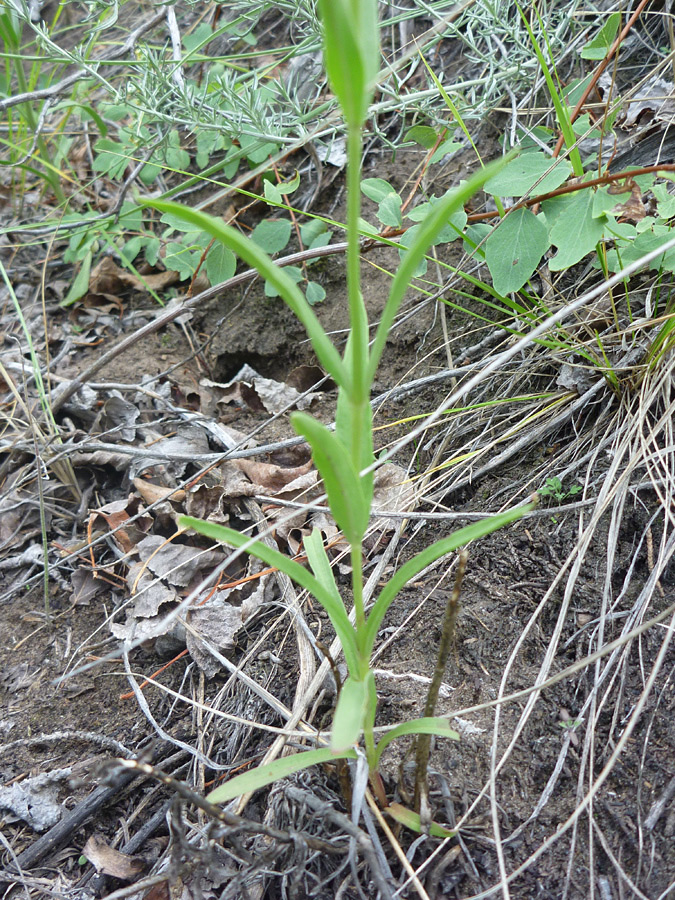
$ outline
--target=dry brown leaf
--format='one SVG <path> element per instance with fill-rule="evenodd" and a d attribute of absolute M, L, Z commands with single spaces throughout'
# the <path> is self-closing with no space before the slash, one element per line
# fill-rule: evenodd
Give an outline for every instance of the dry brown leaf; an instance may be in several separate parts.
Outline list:
<path fill-rule="evenodd" d="M 301 477 L 307 475 L 312 467 L 311 460 L 300 466 L 290 468 L 268 463 L 260 462 L 250 459 L 240 459 L 235 461 L 238 466 L 258 489 L 257 493 L 275 493 L 287 487 Z"/>
<path fill-rule="evenodd" d="M 112 536 L 120 548 L 125 553 L 130 553 L 151 527 L 154 521 L 150 515 L 143 515 L 131 522 L 127 528 L 121 527 L 133 517 L 143 512 L 144 508 L 136 495 L 132 495 L 126 499 L 112 502 L 91 513 L 90 522 L 92 527 L 95 527 L 98 517 L 102 518 L 111 530 L 119 528 Z"/>
<path fill-rule="evenodd" d="M 651 117 L 664 121 L 671 122 L 675 114 L 675 102 L 673 82 L 661 78 L 657 76 L 653 76 L 641 85 L 637 97 L 626 104 L 626 114 L 623 124 L 627 126 L 634 126 L 641 115 L 646 112 L 650 113 Z"/>
<path fill-rule="evenodd" d="M 630 189 L 630 196 L 627 200 L 613 208 L 612 214 L 616 216 L 619 222 L 627 222 L 635 224 L 645 218 L 647 211 L 642 199 L 642 192 L 640 188 L 633 179 L 629 179 L 624 186 L 624 190 Z"/>
<path fill-rule="evenodd" d="M 91 862 L 98 872 L 126 881 L 132 881 L 142 875 L 146 868 L 146 863 L 142 859 L 125 854 L 109 846 L 103 838 L 91 834 L 82 850 L 83 855 Z"/>
<path fill-rule="evenodd" d="M 149 505 L 170 496 L 172 500 L 179 502 L 185 499 L 185 490 L 176 490 L 169 487 L 158 485 L 141 478 L 134 478 L 133 483 L 144 501 Z"/>
<path fill-rule="evenodd" d="M 188 615 L 188 623 L 194 631 L 203 636 L 223 654 L 234 649 L 236 636 L 246 620 L 251 617 L 267 598 L 267 588 L 271 581 L 269 575 L 255 581 L 252 593 L 248 584 L 246 588 L 248 595 L 237 589 L 216 593 L 206 604 L 192 608 Z M 220 664 L 204 646 L 203 642 L 188 629 L 186 633 L 186 644 L 191 656 L 208 677 L 212 678 L 221 668 Z"/>
<path fill-rule="evenodd" d="M 126 288 L 143 291 L 163 289 L 179 280 L 178 273 L 171 271 L 162 271 L 140 277 L 117 265 L 111 257 L 104 257 L 93 269 L 90 276 L 89 289 L 91 293 L 114 297 Z"/>

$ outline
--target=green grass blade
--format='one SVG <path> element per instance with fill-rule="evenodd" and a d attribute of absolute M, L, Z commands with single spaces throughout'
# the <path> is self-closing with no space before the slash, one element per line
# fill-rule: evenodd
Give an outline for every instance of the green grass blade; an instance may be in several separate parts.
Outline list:
<path fill-rule="evenodd" d="M 234 798 L 247 793 L 255 791 L 290 775 L 315 765 L 348 758 L 353 759 L 357 756 L 356 750 L 347 750 L 337 753 L 328 748 L 321 748 L 300 753 L 278 759 L 270 763 L 234 777 L 218 787 L 208 794 L 206 799 L 213 804 L 225 803 Z"/>
<path fill-rule="evenodd" d="M 207 214 L 170 201 L 154 200 L 150 201 L 142 200 L 141 205 L 169 213 L 207 233 L 221 242 L 259 272 L 278 292 L 305 327 L 320 363 L 341 387 L 349 387 L 350 379 L 342 360 L 301 291 L 286 273 L 259 247 L 232 227 L 226 225 L 220 220 Z"/>
<path fill-rule="evenodd" d="M 201 534 L 214 540 L 239 548 L 245 547 L 247 552 L 265 563 L 282 571 L 303 588 L 310 592 L 324 607 L 340 640 L 349 672 L 359 673 L 358 657 L 354 630 L 341 600 L 328 590 L 303 566 L 287 557 L 279 551 L 259 541 L 251 542 L 250 538 L 228 527 L 187 516 L 179 516 L 179 524 L 180 528 L 191 528 Z"/>
<path fill-rule="evenodd" d="M 384 735 L 377 744 L 376 753 L 376 763 L 378 764 L 383 751 L 394 740 L 407 735 L 418 734 L 431 734 L 459 741 L 459 734 L 451 728 L 447 719 L 442 717 L 424 717 L 418 719 L 405 722 L 393 728 Z"/>
<path fill-rule="evenodd" d="M 465 184 L 454 190 L 449 192 L 433 206 L 401 262 L 393 280 L 385 307 L 373 343 L 367 376 L 369 383 L 373 381 L 387 337 L 392 326 L 400 305 L 418 266 L 434 239 L 446 225 L 451 214 L 461 207 L 482 187 L 485 182 L 503 168 L 516 154 L 511 154 L 488 165 L 472 176 Z"/>
<path fill-rule="evenodd" d="M 426 567 L 443 556 L 471 542 L 487 535 L 518 520 L 526 513 L 535 508 L 536 503 L 529 503 L 503 513 L 492 516 L 458 530 L 448 537 L 432 544 L 402 566 L 392 577 L 380 593 L 367 620 L 365 651 L 370 655 L 381 623 L 391 603 L 408 582 L 415 577 Z"/>
<path fill-rule="evenodd" d="M 576 140 L 568 108 L 557 87 L 540 46 L 523 10 L 517 6 L 533 46 L 536 55 L 542 70 L 556 114 L 557 119 L 569 152 L 570 159 L 576 176 L 579 177 L 583 175 L 583 165 L 579 151 L 575 146 Z M 535 8 L 535 13 L 539 19 L 540 25 L 544 28 L 541 18 Z"/>

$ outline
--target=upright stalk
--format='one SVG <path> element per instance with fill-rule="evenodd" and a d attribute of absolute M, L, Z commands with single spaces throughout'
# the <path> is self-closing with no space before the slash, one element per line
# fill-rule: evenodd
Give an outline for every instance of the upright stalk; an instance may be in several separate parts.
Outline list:
<path fill-rule="evenodd" d="M 359 405 L 367 400 L 368 386 L 365 377 L 368 355 L 368 324 L 367 315 L 360 288 L 360 251 L 359 228 L 360 202 L 360 161 L 362 146 L 361 127 L 350 125 L 348 129 L 347 142 L 347 237 L 348 241 L 347 260 L 347 285 L 351 332 L 351 352 L 352 394 L 350 399 L 353 404 Z"/>

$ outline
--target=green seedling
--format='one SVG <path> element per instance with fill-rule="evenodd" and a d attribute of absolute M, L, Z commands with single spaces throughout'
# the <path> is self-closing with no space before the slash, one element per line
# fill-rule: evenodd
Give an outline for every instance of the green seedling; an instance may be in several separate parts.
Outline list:
<path fill-rule="evenodd" d="M 555 475 L 546 479 L 545 485 L 538 491 L 539 497 L 549 497 L 559 503 L 561 503 L 577 494 L 583 490 L 582 486 L 577 484 L 573 485 L 566 489 L 563 484 L 560 478 Z"/>
<path fill-rule="evenodd" d="M 364 752 L 376 791 L 376 775 L 382 753 L 393 739 L 407 735 L 430 734 L 457 739 L 446 718 L 432 716 L 405 722 L 389 730 L 376 743 L 375 732 L 377 693 L 372 663 L 373 649 L 385 615 L 400 591 L 432 562 L 518 519 L 533 506 L 528 504 L 477 522 L 431 545 L 397 569 L 368 610 L 364 599 L 363 542 L 369 523 L 373 491 L 373 470 L 377 467 L 373 444 L 371 389 L 388 334 L 405 293 L 429 246 L 478 189 L 504 166 L 503 161 L 487 166 L 457 189 L 449 192 L 433 203 L 406 250 L 391 283 L 389 294 L 371 345 L 368 318 L 360 287 L 360 257 L 359 252 L 362 128 L 373 96 L 380 57 L 376 0 L 319 0 L 318 8 L 324 25 L 324 59 L 331 87 L 342 108 L 347 131 L 347 278 L 350 331 L 344 353 L 339 353 L 294 280 L 269 257 L 259 245 L 212 216 L 168 201 L 149 201 L 145 204 L 182 223 L 204 231 L 255 269 L 285 301 L 305 327 L 319 361 L 338 386 L 338 402 L 334 431 L 304 412 L 292 415 L 293 428 L 309 443 L 335 521 L 349 544 L 352 576 L 353 621 L 338 587 L 318 529 L 304 541 L 309 570 L 265 544 L 226 527 L 182 516 L 180 524 L 214 540 L 239 548 L 284 572 L 322 604 L 339 638 L 349 674 L 341 688 L 334 715 L 330 745 L 279 759 L 229 780 L 208 795 L 211 802 L 224 802 L 315 764 L 340 759 L 353 759 Z M 414 816 L 406 821 L 420 823 Z"/>

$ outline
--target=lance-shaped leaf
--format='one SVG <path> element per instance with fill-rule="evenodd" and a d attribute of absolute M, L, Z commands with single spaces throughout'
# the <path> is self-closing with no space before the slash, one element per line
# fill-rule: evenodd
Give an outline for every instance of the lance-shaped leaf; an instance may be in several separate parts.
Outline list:
<path fill-rule="evenodd" d="M 319 0 L 318 7 L 323 25 L 324 63 L 331 87 L 341 106 L 345 120 L 350 127 L 360 128 L 367 115 L 369 104 L 372 98 L 379 66 L 379 33 L 377 15 L 377 0 Z"/>
<path fill-rule="evenodd" d="M 366 639 L 363 645 L 364 652 L 370 655 L 381 623 L 390 605 L 407 583 L 429 565 L 445 555 L 475 540 L 493 532 L 517 520 L 535 507 L 536 503 L 529 503 L 505 512 L 489 517 L 458 530 L 448 537 L 430 545 L 398 569 L 379 594 L 366 623 Z"/>
<path fill-rule="evenodd" d="M 340 439 L 320 422 L 305 413 L 295 413 L 291 420 L 296 432 L 305 438 L 310 445 L 315 464 L 323 480 L 332 515 L 348 542 L 353 545 L 360 543 L 367 528 L 370 510 L 369 500 L 365 492 L 363 483 L 352 461 L 348 450 Z"/>
<path fill-rule="evenodd" d="M 347 758 L 353 759 L 357 757 L 356 751 L 352 749 L 337 753 L 328 748 L 321 748 L 284 757 L 232 778 L 212 791 L 206 798 L 209 802 L 215 804 L 224 803 L 236 797 L 259 789 L 297 772 L 315 765 Z"/>
<path fill-rule="evenodd" d="M 447 719 L 440 717 L 424 717 L 418 719 L 405 722 L 393 728 L 384 735 L 377 744 L 375 762 L 377 765 L 385 748 L 394 740 L 400 737 L 413 734 L 431 734 L 459 741 L 459 734 L 451 728 Z"/>
<path fill-rule="evenodd" d="M 338 601 L 342 602 L 341 598 L 328 557 L 325 550 L 321 533 L 318 528 L 314 528 L 311 533 L 304 538 L 304 547 L 312 572 L 325 589 L 331 592 Z"/>
<path fill-rule="evenodd" d="M 237 548 L 245 548 L 246 552 L 288 575 L 294 581 L 313 595 L 326 611 L 340 640 L 349 672 L 359 673 L 359 666 L 355 632 L 340 598 L 321 584 L 319 580 L 300 564 L 287 557 L 279 551 L 259 541 L 251 541 L 251 538 L 225 526 L 187 516 L 179 516 L 179 524 L 180 528 L 191 528 L 207 537 Z"/>
<path fill-rule="evenodd" d="M 468 201 L 483 185 L 487 180 L 498 172 L 513 158 L 514 154 L 510 154 L 502 159 L 490 164 L 471 177 L 465 184 L 449 192 L 435 203 L 421 225 L 402 260 L 392 282 L 387 302 L 379 323 L 371 351 L 367 375 L 371 383 L 374 378 L 384 346 L 403 298 L 417 269 L 427 250 L 441 230 L 446 226 L 451 215 Z"/>
<path fill-rule="evenodd" d="M 335 711 L 331 736 L 331 749 L 336 752 L 341 752 L 353 746 L 358 740 L 362 731 L 364 718 L 368 705 L 372 673 L 368 673 L 365 680 L 358 680 L 351 676 L 346 679 L 342 686 Z"/>
<path fill-rule="evenodd" d="M 349 375 L 339 355 L 301 291 L 284 270 L 275 263 L 256 243 L 240 234 L 237 230 L 224 224 L 221 220 L 202 212 L 174 202 L 155 200 L 149 201 L 143 200 L 140 204 L 171 214 L 179 220 L 195 226 L 218 240 L 234 252 L 248 264 L 258 271 L 285 301 L 305 327 L 315 352 L 321 364 L 340 386 L 349 386 Z"/>
<path fill-rule="evenodd" d="M 420 816 L 416 813 L 397 803 L 391 803 L 385 810 L 392 818 L 400 824 L 419 834 L 423 832 Z M 429 834 L 434 837 L 443 838 L 452 837 L 456 833 L 432 821 L 429 825 Z"/>

